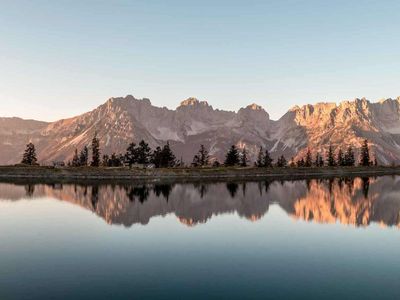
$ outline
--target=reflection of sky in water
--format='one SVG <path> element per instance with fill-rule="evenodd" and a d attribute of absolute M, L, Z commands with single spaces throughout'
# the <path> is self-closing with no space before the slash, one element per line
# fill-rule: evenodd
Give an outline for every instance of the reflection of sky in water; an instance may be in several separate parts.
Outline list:
<path fill-rule="evenodd" d="M 183 298 L 224 297 L 228 298 L 305 296 L 315 298 L 353 297 L 376 298 L 398 298 L 400 294 L 398 283 L 400 272 L 400 246 L 399 231 L 396 226 L 383 228 L 377 223 L 364 227 L 340 224 L 323 224 L 319 222 L 308 222 L 290 216 L 286 207 L 275 198 L 270 204 L 265 215 L 255 222 L 251 222 L 246 218 L 239 218 L 236 212 L 221 213 L 194 227 L 183 226 L 172 211 L 165 216 L 153 216 L 146 226 L 135 224 L 127 229 L 123 226 L 108 224 L 94 212 L 71 203 L 46 197 L 11 201 L 0 201 L 0 298 L 36 298 L 54 296 L 114 298 L 166 297 Z M 393 200 L 396 181 L 371 183 L 369 198 L 374 194 L 373 184 L 380 184 L 379 189 L 392 182 L 393 190 L 387 190 Z M 248 183 L 246 195 L 241 201 L 251 201 L 252 185 Z M 184 206 L 189 199 L 179 203 Z M 389 209 L 393 209 L 393 205 L 385 205 Z"/>

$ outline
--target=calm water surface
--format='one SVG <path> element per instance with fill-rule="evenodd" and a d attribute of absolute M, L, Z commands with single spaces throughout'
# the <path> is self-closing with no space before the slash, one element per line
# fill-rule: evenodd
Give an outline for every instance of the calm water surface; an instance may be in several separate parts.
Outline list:
<path fill-rule="evenodd" d="M 195 184 L 107 185 L 61 185 L 0 183 L 0 299 L 7 299 L 120 299 L 211 298 L 239 299 L 248 298 L 267 299 L 298 298 L 317 299 L 356 298 L 379 299 L 400 299 L 400 177 L 367 178 L 299 181 Z"/>

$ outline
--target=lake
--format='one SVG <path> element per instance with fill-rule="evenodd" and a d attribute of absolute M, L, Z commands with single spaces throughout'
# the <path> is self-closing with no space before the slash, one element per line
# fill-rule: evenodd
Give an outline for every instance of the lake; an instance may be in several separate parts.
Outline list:
<path fill-rule="evenodd" d="M 0 299 L 163 299 L 167 298 L 208 299 L 281 299 L 285 298 L 330 299 L 344 298 L 400 299 L 400 177 L 385 176 L 374 178 L 345 178 L 289 181 L 188 183 L 177 184 L 156 183 L 148 184 L 50 184 L 0 183 Z"/>

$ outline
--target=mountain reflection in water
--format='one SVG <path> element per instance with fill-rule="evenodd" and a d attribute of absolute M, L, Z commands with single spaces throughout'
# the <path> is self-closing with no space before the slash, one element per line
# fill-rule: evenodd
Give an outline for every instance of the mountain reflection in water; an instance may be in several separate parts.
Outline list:
<path fill-rule="evenodd" d="M 25 185 L 0 183 L 0 200 L 5 201 L 46 197 L 52 198 L 73 203 L 94 212 L 110 224 L 122 224 L 127 227 L 137 224 L 147 224 L 153 216 L 163 216 L 174 213 L 182 224 L 190 226 L 206 222 L 211 218 L 220 214 L 235 213 L 251 221 L 256 221 L 266 215 L 271 204 L 277 204 L 289 215 L 297 219 L 322 223 L 333 223 L 337 222 L 359 226 L 367 226 L 372 222 L 390 226 L 400 226 L 400 178 L 386 176 L 374 178 L 346 178 L 285 181 L 243 182 L 180 184 L 142 184 L 138 185 L 126 184 L 109 184 L 89 185 L 67 184 L 45 184 Z"/>

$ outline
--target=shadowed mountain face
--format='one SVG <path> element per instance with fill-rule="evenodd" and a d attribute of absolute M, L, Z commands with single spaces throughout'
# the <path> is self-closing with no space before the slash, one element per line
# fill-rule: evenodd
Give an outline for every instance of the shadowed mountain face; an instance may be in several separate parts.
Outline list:
<path fill-rule="evenodd" d="M 190 226 L 206 222 L 213 217 L 223 214 L 234 213 L 251 221 L 255 221 L 267 215 L 270 204 L 277 204 L 289 215 L 297 219 L 321 223 L 339 223 L 357 226 L 367 226 L 372 222 L 390 226 L 400 226 L 400 178 L 394 177 L 379 177 L 375 179 L 370 178 L 315 180 L 306 181 L 264 182 L 197 184 L 190 184 L 114 185 L 26 185 L 0 184 L 0 200 L 5 201 L 12 201 L 27 198 L 33 199 L 43 197 L 48 197 L 75 204 L 93 212 L 110 224 L 121 224 L 127 227 L 137 224 L 147 224 L 152 217 L 175 214 L 178 220 L 184 224 Z"/>
<path fill-rule="evenodd" d="M 380 163 L 387 164 L 400 161 L 400 98 L 381 101 L 377 103 L 372 103 L 365 99 L 356 99 L 352 101 L 345 101 L 337 105 L 333 103 L 321 103 L 293 108 L 277 121 L 270 120 L 268 113 L 258 105 L 252 104 L 235 112 L 214 109 L 206 102 L 191 98 L 184 101 L 174 110 L 152 106 L 149 99 L 135 99 L 132 95 L 124 98 L 112 98 L 92 111 L 72 118 L 49 123 L 9 118 L 0 118 L 0 164 L 16 163 L 20 160 L 25 144 L 31 141 L 37 146 L 39 162 L 48 163 L 54 161 L 71 159 L 75 148 L 80 149 L 91 142 L 93 136 L 96 131 L 101 140 L 100 144 L 103 154 L 124 153 L 128 144 L 133 141 L 137 143 L 144 138 L 153 148 L 169 141 L 178 158 L 182 157 L 186 162 L 190 162 L 202 143 L 213 157 L 223 161 L 226 150 L 234 143 L 240 148 L 245 146 L 249 153 L 249 157 L 254 160 L 260 146 L 270 149 L 273 158 L 283 154 L 288 158 L 292 156 L 303 157 L 308 147 L 314 152 L 325 153 L 331 143 L 335 148 L 345 148 L 350 144 L 357 148 L 361 146 L 363 139 L 367 138 Z"/>

